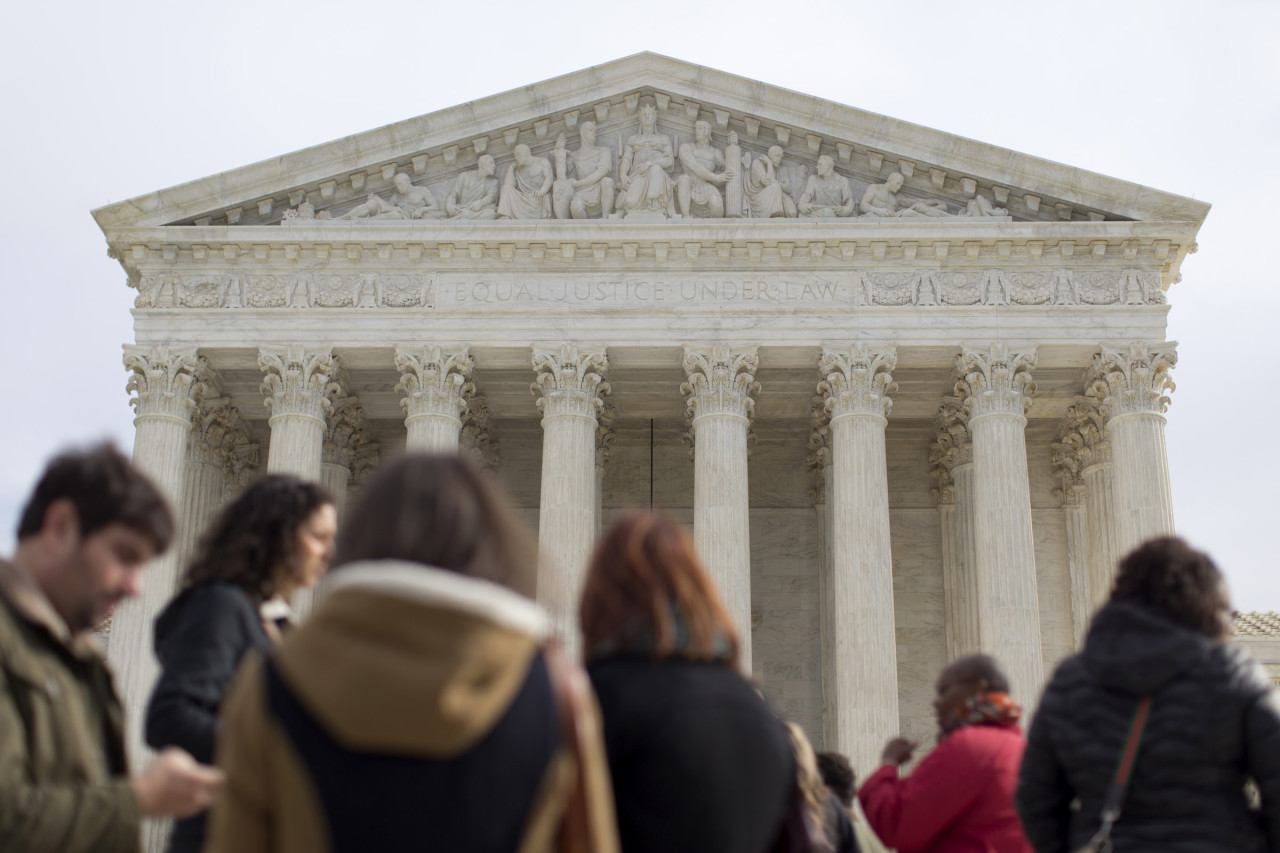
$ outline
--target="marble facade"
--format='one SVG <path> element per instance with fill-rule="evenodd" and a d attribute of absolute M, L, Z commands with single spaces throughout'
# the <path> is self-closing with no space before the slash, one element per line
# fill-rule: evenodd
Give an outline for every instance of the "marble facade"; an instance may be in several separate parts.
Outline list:
<path fill-rule="evenodd" d="M 137 296 L 126 363 L 138 413 L 135 454 L 182 508 L 184 543 L 255 470 L 288 471 L 324 482 L 350 499 L 379 460 L 406 449 L 461 450 L 495 473 L 539 532 L 546 561 L 538 592 L 573 647 L 573 608 L 591 542 L 603 523 L 629 508 L 660 508 L 686 521 L 743 637 L 746 667 L 820 745 L 848 752 L 864 773 L 889 735 L 931 738 L 933 679 L 949 657 L 982 648 L 1001 657 L 1029 709 L 1045 673 L 1074 648 L 1119 554 L 1145 536 L 1174 529 L 1163 430 L 1176 348 L 1166 340 L 1167 297 L 1209 205 L 652 54 L 643 54 L 94 211 Z M 148 621 L 172 590 L 179 555 L 154 568 L 154 593 L 118 612 L 108 641 L 135 721 L 152 677 Z"/>

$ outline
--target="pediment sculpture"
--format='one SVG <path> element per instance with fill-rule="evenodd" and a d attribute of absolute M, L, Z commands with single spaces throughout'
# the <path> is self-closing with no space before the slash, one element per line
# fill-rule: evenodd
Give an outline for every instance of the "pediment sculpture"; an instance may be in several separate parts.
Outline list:
<path fill-rule="evenodd" d="M 622 219 L 640 221 L 725 218 L 831 220 L 902 218 L 1009 217 L 1008 211 L 972 188 L 972 198 L 960 204 L 903 192 L 907 180 L 901 171 L 892 171 L 883 182 L 861 176 L 855 189 L 854 179 L 836 170 L 836 157 L 821 152 L 813 169 L 800 158 L 789 158 L 783 143 L 746 152 L 736 131 L 727 131 L 723 149 L 716 142 L 711 121 L 699 116 L 692 126 L 692 139 L 660 130 L 654 98 L 639 100 L 633 129 L 612 127 L 618 151 L 598 141 L 598 123 L 587 119 L 577 124 L 578 146 L 572 149 L 565 133 L 561 132 L 543 157 L 514 132 L 506 137 L 512 153 L 499 181 L 499 163 L 477 143 L 475 169 L 426 175 L 420 185 L 406 172 L 387 168 L 383 178 L 394 172 L 390 191 L 370 193 L 347 210 L 316 210 L 315 197 L 303 199 L 283 215 L 282 225 L 340 222 L 346 224 L 451 220 Z M 441 202 L 431 185 L 443 192 L 447 182 L 448 191 Z"/>

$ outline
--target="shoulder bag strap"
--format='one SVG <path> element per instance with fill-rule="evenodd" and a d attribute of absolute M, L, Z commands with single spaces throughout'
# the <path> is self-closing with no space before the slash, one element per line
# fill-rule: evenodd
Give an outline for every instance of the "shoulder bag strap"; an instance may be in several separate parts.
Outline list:
<path fill-rule="evenodd" d="M 1141 700 L 1135 711 L 1126 742 L 1107 794 L 1101 814 L 1101 827 L 1090 843 L 1094 849 L 1109 849 L 1109 840 L 1112 828 L 1120 816 L 1133 766 L 1148 718 L 1152 701 L 1148 695 Z"/>

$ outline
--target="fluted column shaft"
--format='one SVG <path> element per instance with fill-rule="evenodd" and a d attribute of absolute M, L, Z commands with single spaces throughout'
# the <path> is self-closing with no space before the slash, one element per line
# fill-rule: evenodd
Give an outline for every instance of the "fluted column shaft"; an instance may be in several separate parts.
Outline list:
<path fill-rule="evenodd" d="M 151 477 L 169 503 L 181 531 L 188 443 L 191 432 L 191 417 L 205 390 L 202 379 L 208 370 L 195 347 L 145 346 L 125 345 L 124 363 L 131 375 L 126 389 L 134 393 L 135 422 L 134 465 Z M 142 712 L 158 671 L 152 650 L 152 623 L 175 589 L 180 563 L 178 548 L 172 547 L 151 563 L 144 573 L 141 595 L 121 602 L 114 611 L 106 652 L 114 670 L 128 725 L 127 745 L 133 759 L 141 762 L 144 752 L 141 731 Z"/>
<path fill-rule="evenodd" d="M 1165 419 L 1162 414 L 1151 412 L 1135 412 L 1111 418 L 1109 422 L 1114 458 L 1114 490 L 1118 513 L 1117 538 L 1118 551 L 1121 558 L 1149 538 L 1174 534 L 1175 529 L 1165 433 Z"/>
<path fill-rule="evenodd" d="M 955 527 L 957 551 L 956 573 L 952 589 L 952 598 L 947 614 L 948 621 L 955 624 L 956 656 L 976 653 L 981 647 L 978 606 L 979 595 L 977 546 L 975 529 L 973 465 L 969 448 L 970 459 L 955 467 L 952 472 L 955 494 Z"/>
<path fill-rule="evenodd" d="M 265 375 L 262 389 L 272 413 L 269 422 L 271 432 L 267 464 L 267 472 L 291 474 L 315 482 L 320 481 L 325 419 L 340 388 L 335 379 L 339 365 L 328 349 L 308 350 L 296 345 L 260 347 L 259 364 Z"/>
<path fill-rule="evenodd" d="M 826 378 L 818 385 L 830 417 L 832 471 L 830 501 L 832 522 L 832 569 L 827 593 L 833 604 L 832 634 L 825 639 L 832 644 L 835 689 L 836 741 L 827 747 L 847 754 L 859 775 L 872 771 L 884 742 L 899 732 L 896 641 L 885 441 L 886 416 L 891 405 L 892 370 L 896 365 L 896 352 L 891 348 L 875 351 L 859 343 L 846 350 L 825 350 L 821 356 L 820 371 Z"/>
<path fill-rule="evenodd" d="M 965 398 L 973 447 L 974 518 L 977 564 L 979 628 L 982 648 L 998 659 L 1010 678 L 1012 691 L 1031 718 L 1044 680 L 1044 672 L 1025 434 L 1025 408 L 1030 402 L 1026 395 L 1035 389 L 1028 372 L 1035 366 L 1035 351 L 1012 353 L 999 342 L 983 353 L 966 349 L 956 362 L 960 374 L 956 392 Z"/>
<path fill-rule="evenodd" d="M 742 673 L 752 674 L 751 578 L 748 473 L 748 434 L 754 405 L 751 395 L 760 387 L 753 381 L 759 358 L 754 348 L 734 351 L 723 345 L 686 348 L 683 364 L 688 380 L 682 385 L 694 438 L 694 538 L 698 551 L 739 635 L 739 662 Z"/>
<path fill-rule="evenodd" d="M 406 448 L 410 451 L 441 453 L 458 453 L 460 433 L 468 408 L 468 400 L 474 393 L 474 386 L 469 380 L 475 364 L 467 347 L 444 348 L 439 346 L 397 347 L 394 363 L 403 375 L 395 389 L 405 395 L 400 401 L 406 415 Z"/>
<path fill-rule="evenodd" d="M 1087 510 L 1084 501 L 1064 502 L 1063 509 L 1066 530 L 1068 565 L 1071 590 L 1073 637 L 1076 650 L 1082 648 L 1092 614 L 1093 606 L 1092 579 L 1090 575 Z"/>
<path fill-rule="evenodd" d="M 1086 467 L 1082 473 L 1087 497 L 1086 502 L 1089 573 L 1090 613 L 1094 612 L 1109 599 L 1120 554 L 1114 488 L 1114 468 L 1111 460 Z"/>
<path fill-rule="evenodd" d="M 1175 530 L 1164 426 L 1169 397 L 1165 395 L 1175 387 L 1168 373 L 1177 363 L 1175 345 L 1134 342 L 1124 347 L 1104 346 L 1094 358 L 1086 379 L 1086 393 L 1099 402 L 1107 417 L 1114 468 L 1114 492 L 1116 504 L 1118 554 L 1120 558 L 1149 538 L 1173 534 Z"/>
<path fill-rule="evenodd" d="M 581 657 L 577 610 L 596 529 L 596 447 L 597 415 L 609 388 L 604 379 L 608 363 L 605 348 L 588 349 L 565 345 L 557 349 L 534 347 L 533 361 L 536 378 L 533 388 L 542 414 L 543 454 L 539 516 L 539 541 L 543 559 L 538 570 L 537 597 L 552 617 L 554 633 L 561 639 L 567 653 L 576 660 Z"/>
<path fill-rule="evenodd" d="M 977 610 L 976 547 L 974 538 L 972 445 L 963 400 L 946 398 L 937 417 L 937 440 L 930 448 L 931 473 L 940 483 L 933 493 L 938 501 L 943 563 L 944 599 L 948 660 L 977 652 L 980 645 Z"/>

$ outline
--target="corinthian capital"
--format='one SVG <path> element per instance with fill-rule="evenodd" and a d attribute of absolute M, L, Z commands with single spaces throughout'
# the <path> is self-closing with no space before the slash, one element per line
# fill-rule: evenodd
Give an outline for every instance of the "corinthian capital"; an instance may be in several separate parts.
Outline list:
<path fill-rule="evenodd" d="M 188 422 L 196 406 L 205 393 L 205 379 L 209 374 L 207 363 L 198 354 L 195 346 L 178 347 L 166 345 L 149 346 L 125 345 L 123 359 L 125 368 L 131 372 L 125 389 L 132 394 L 131 404 L 139 417 L 150 416 L 169 417 Z"/>
<path fill-rule="evenodd" d="M 230 466 L 232 454 L 237 446 L 250 442 L 246 424 L 239 411 L 227 397 L 206 397 L 193 413 L 190 438 L 187 445 L 189 462 L 224 469 Z"/>
<path fill-rule="evenodd" d="M 687 396 L 687 415 L 695 422 L 699 417 L 716 414 L 735 415 L 750 420 L 754 414 L 753 394 L 759 392 L 760 384 L 754 381 L 754 374 L 758 367 L 758 350 L 754 347 L 735 350 L 724 344 L 718 344 L 708 347 L 686 347 L 683 360 L 687 381 L 681 385 L 681 392 Z"/>
<path fill-rule="evenodd" d="M 940 408 L 936 419 L 937 440 L 930 445 L 929 456 L 932 477 L 938 480 L 938 487 L 931 490 L 931 494 L 940 505 L 953 505 L 955 501 L 953 472 L 956 467 L 972 462 L 972 444 L 968 424 L 968 414 L 961 400 L 954 398 L 946 398 Z"/>
<path fill-rule="evenodd" d="M 350 468 L 356 453 L 361 446 L 368 441 L 367 418 L 364 410 L 356 397 L 340 397 L 333 401 L 332 409 L 327 418 L 322 448 L 322 462 Z"/>
<path fill-rule="evenodd" d="M 1053 446 L 1054 453 L 1074 453 L 1079 459 L 1079 469 L 1083 471 L 1095 465 L 1112 462 L 1110 434 L 1105 415 L 1097 401 L 1089 398 L 1082 398 L 1068 408 L 1061 422 L 1062 442 Z"/>
<path fill-rule="evenodd" d="M 262 346 L 259 350 L 259 366 L 266 374 L 260 391 L 267 395 L 266 402 L 273 416 L 295 414 L 321 419 L 332 409 L 332 399 L 341 393 L 341 385 L 336 381 L 340 364 L 330 349 L 308 350 L 299 345 L 283 346 Z"/>
<path fill-rule="evenodd" d="M 824 349 L 819 361 L 819 371 L 826 378 L 818 383 L 817 390 L 824 398 L 826 411 L 833 420 L 845 415 L 872 415 L 882 418 L 887 417 L 893 404 L 890 396 L 898 387 L 892 380 L 892 370 L 896 368 L 896 349 L 892 347 L 874 350 L 862 343 L 854 343 L 847 352 Z"/>
<path fill-rule="evenodd" d="M 474 397 L 469 402 L 468 417 L 460 432 L 460 443 L 466 453 L 477 466 L 486 471 L 497 472 L 500 460 L 500 454 L 498 446 L 491 433 L 491 416 L 487 401 L 482 397 Z"/>
<path fill-rule="evenodd" d="M 1094 355 L 1091 366 L 1086 373 L 1086 394 L 1100 402 L 1109 420 L 1124 414 L 1143 413 L 1164 414 L 1170 401 L 1166 392 L 1175 390 L 1175 384 L 1168 373 L 1177 363 L 1176 344 L 1168 343 L 1151 346 L 1141 342 L 1133 342 L 1124 347 L 1103 346 L 1100 353 Z"/>
<path fill-rule="evenodd" d="M 467 347 L 449 349 L 434 345 L 414 348 L 396 347 L 395 365 L 402 375 L 395 389 L 404 395 L 400 404 L 409 418 L 420 415 L 445 415 L 461 419 L 468 409 L 468 399 L 474 395 L 475 387 L 469 380 L 474 368 L 474 362 Z"/>
<path fill-rule="evenodd" d="M 813 485 L 807 495 L 817 504 L 826 504 L 826 470 L 831 464 L 831 439 L 830 418 L 826 410 L 826 400 L 820 395 L 815 395 L 811 401 L 811 428 L 808 441 L 806 461 L 808 473 Z"/>
<path fill-rule="evenodd" d="M 603 470 L 611 453 L 613 447 L 616 442 L 616 431 L 615 426 L 617 410 L 611 401 L 605 400 L 597 417 L 595 465 L 597 469 Z"/>
<path fill-rule="evenodd" d="M 1085 487 L 1082 475 L 1084 467 L 1084 441 L 1078 429 L 1067 429 L 1071 415 L 1064 419 L 1063 441 L 1051 445 L 1050 463 L 1061 483 L 1060 488 L 1054 490 L 1053 494 L 1061 501 L 1063 506 L 1082 506 L 1085 498 Z"/>
<path fill-rule="evenodd" d="M 595 418 L 603 406 L 602 398 L 610 392 L 610 387 L 604 378 L 609 364 L 605 348 L 581 349 L 574 345 L 566 344 L 556 348 L 534 346 L 532 362 L 536 377 L 530 393 L 542 395 L 537 399 L 537 407 L 544 417 L 559 415 L 577 415 Z"/>
<path fill-rule="evenodd" d="M 1010 352 L 1008 345 L 1002 342 L 994 342 L 985 353 L 965 347 L 955 360 L 957 380 L 954 392 L 963 399 L 971 420 L 984 415 L 999 413 L 1023 416 L 1032 403 L 1029 396 L 1036 389 L 1031 374 L 1037 363 L 1037 352 L 1034 347 L 1023 351 Z"/>

